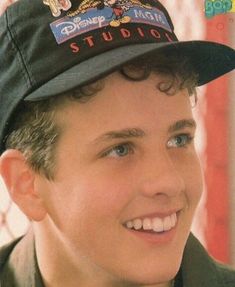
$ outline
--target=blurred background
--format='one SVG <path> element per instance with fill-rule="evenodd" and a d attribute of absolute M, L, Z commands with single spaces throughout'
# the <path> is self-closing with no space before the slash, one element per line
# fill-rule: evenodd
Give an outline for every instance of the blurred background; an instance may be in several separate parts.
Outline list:
<path fill-rule="evenodd" d="M 205 86 L 198 88 L 198 103 L 194 110 L 194 114 L 198 124 L 198 129 L 196 137 L 196 144 L 205 177 L 204 193 L 192 227 L 193 231 L 212 256 L 221 261 L 235 266 L 235 209 L 232 207 L 235 206 L 235 71 Z M 205 7 L 210 8 L 210 13 L 213 6 L 213 0 L 160 0 L 167 8 L 175 26 L 176 33 L 180 40 L 189 40 L 196 39 L 214 41 L 227 44 L 235 48 L 235 0 L 231 12 L 223 13 L 223 6 L 226 1 L 214 0 L 216 9 L 214 13 L 222 13 L 209 18 L 206 15 Z M 28 221 L 18 208 L 14 205 L 8 196 L 1 177 L 0 178 L 0 246 L 25 233 L 29 225 Z"/>

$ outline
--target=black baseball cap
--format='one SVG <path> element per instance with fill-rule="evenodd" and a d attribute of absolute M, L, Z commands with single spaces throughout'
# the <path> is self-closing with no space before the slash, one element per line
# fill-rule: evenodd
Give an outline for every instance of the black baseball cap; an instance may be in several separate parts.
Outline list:
<path fill-rule="evenodd" d="M 169 55 L 174 53 L 187 57 L 192 68 L 198 75 L 198 86 L 205 84 L 235 68 L 235 50 L 225 45 L 206 41 L 178 41 L 174 31 L 174 26 L 167 11 L 159 1 L 154 0 L 34 0 L 20 0 L 8 8 L 0 18 L 0 153 L 4 152 L 4 140 L 11 121 L 17 121 L 17 116 L 13 113 L 22 101 L 37 101 L 66 92 L 74 88 L 96 80 L 118 69 L 123 65 L 134 59 L 161 51 Z"/>

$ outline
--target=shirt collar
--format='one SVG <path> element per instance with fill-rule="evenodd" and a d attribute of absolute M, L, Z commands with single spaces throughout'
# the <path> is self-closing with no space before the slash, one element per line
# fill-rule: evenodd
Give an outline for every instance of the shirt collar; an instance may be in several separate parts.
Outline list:
<path fill-rule="evenodd" d="M 40 273 L 36 258 L 35 246 L 34 242 L 34 236 L 32 230 L 30 230 L 25 237 L 24 236 L 15 247 L 9 258 L 9 267 L 13 267 L 8 269 L 8 273 L 12 273 L 7 275 L 8 278 L 14 278 L 15 281 L 13 286 L 22 287 L 29 286 L 40 287 L 44 287 L 43 281 Z"/>
<path fill-rule="evenodd" d="M 218 273 L 216 270 L 216 266 L 214 262 L 211 258 L 207 253 L 204 248 L 199 241 L 195 238 L 193 234 L 190 234 L 185 248 L 181 267 L 182 277 L 184 282 L 183 287 L 209 287 L 207 286 L 219 287 L 219 283 Z"/>

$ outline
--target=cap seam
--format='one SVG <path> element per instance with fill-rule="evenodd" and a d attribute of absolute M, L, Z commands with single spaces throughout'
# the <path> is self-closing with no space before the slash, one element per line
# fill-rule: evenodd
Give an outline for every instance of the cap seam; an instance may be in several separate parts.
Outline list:
<path fill-rule="evenodd" d="M 9 13 L 10 12 L 6 11 L 6 15 L 7 29 L 9 33 L 9 40 L 10 40 L 14 43 L 14 47 L 18 53 L 19 55 L 17 58 L 17 60 L 20 64 L 20 69 L 26 81 L 26 84 L 30 89 L 33 85 L 33 81 L 31 78 L 29 70 L 28 72 L 27 66 L 24 59 L 23 55 L 21 51 L 13 34 L 17 34 L 13 32 L 14 29 L 12 24 L 10 29 Z M 25 69 L 22 69 L 21 64 L 22 64 Z"/>

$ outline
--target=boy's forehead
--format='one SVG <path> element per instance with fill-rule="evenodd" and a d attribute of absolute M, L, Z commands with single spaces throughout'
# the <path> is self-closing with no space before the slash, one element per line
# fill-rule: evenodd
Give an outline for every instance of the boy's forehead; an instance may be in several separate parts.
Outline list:
<path fill-rule="evenodd" d="M 69 127 L 73 126 L 81 132 L 81 128 L 85 130 L 99 133 L 105 131 L 106 136 L 101 138 L 111 138 L 116 136 L 110 131 L 117 129 L 121 130 L 124 136 L 126 128 L 128 135 L 130 130 L 134 133 L 136 127 L 144 127 L 145 123 L 151 123 L 152 127 L 157 121 L 159 125 L 163 122 L 164 126 L 168 126 L 169 132 L 184 125 L 184 127 L 195 127 L 195 122 L 181 120 L 191 118 L 191 107 L 187 89 L 180 90 L 174 95 L 169 96 L 165 93 L 160 91 L 157 87 L 158 82 L 165 78 L 154 73 L 146 79 L 138 82 L 128 80 L 118 72 L 110 75 L 104 79 L 104 85 L 102 89 L 93 95 L 85 102 L 75 101 L 68 101 L 64 109 L 62 109 L 62 113 L 58 113 L 58 120 L 60 124 Z M 182 121 L 176 126 L 172 127 L 174 121 Z M 148 122 L 149 118 L 152 120 Z M 169 79 L 165 77 L 167 81 Z"/>

